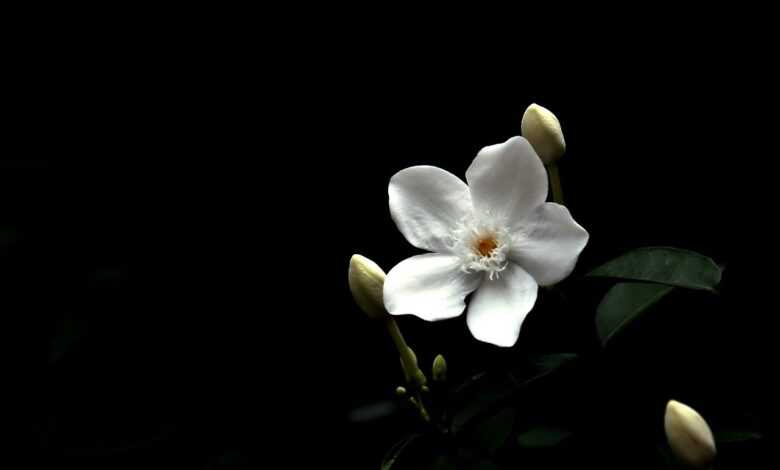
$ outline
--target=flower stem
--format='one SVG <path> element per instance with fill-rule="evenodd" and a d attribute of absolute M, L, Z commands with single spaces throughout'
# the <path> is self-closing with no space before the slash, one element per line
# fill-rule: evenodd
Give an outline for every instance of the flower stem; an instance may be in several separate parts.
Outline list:
<path fill-rule="evenodd" d="M 550 180 L 550 184 L 552 191 L 553 201 L 559 204 L 563 204 L 563 196 L 559 172 L 558 165 L 554 162 L 547 166 L 549 174 Z"/>
<path fill-rule="evenodd" d="M 418 405 L 418 409 L 420 416 L 426 423 L 430 423 L 430 415 L 425 407 L 423 402 L 421 393 L 418 391 L 416 394 L 416 400 Z"/>
<path fill-rule="evenodd" d="M 408 346 L 398 326 L 396 321 L 392 318 L 388 318 L 385 323 L 389 333 L 392 339 L 402 358 L 407 352 Z"/>
<path fill-rule="evenodd" d="M 427 380 L 423 372 L 419 368 L 416 356 L 413 351 L 406 343 L 397 324 L 394 319 L 390 318 L 386 320 L 388 331 L 396 346 L 399 352 L 402 365 L 407 382 L 417 390 L 421 389 Z"/>
<path fill-rule="evenodd" d="M 422 419 L 426 422 L 430 422 L 430 416 L 424 405 L 420 391 L 426 380 L 424 375 L 417 365 L 417 360 L 413 352 L 406 342 L 395 319 L 389 317 L 385 322 L 388 331 L 400 355 L 402 367 L 409 386 L 415 390 L 416 406 Z"/>

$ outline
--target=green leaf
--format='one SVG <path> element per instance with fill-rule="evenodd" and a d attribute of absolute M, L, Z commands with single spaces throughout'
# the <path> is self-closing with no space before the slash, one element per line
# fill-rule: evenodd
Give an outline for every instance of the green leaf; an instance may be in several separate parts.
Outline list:
<path fill-rule="evenodd" d="M 477 446 L 492 454 L 503 446 L 512 431 L 517 413 L 515 408 L 511 407 L 503 410 L 481 422 L 475 429 L 473 435 L 473 439 Z"/>
<path fill-rule="evenodd" d="M 455 457 L 449 454 L 441 454 L 443 455 L 436 456 L 430 465 L 425 467 L 434 470 L 456 470 L 458 467 L 458 463 Z"/>
<path fill-rule="evenodd" d="M 548 426 L 540 426 L 524 432 L 518 435 L 518 442 L 522 447 L 533 448 L 544 448 L 556 446 L 570 437 L 573 433 L 570 431 L 560 428 Z"/>
<path fill-rule="evenodd" d="M 456 433 L 483 417 L 493 416 L 500 409 L 505 407 L 507 402 L 557 371 L 577 358 L 576 354 L 565 353 L 539 356 L 530 359 L 529 363 L 507 374 L 491 374 L 485 373 L 473 377 L 460 386 L 452 396 L 455 409 L 452 421 L 452 431 Z"/>
<path fill-rule="evenodd" d="M 518 387 L 525 388 L 531 387 L 538 382 L 544 381 L 546 377 L 555 374 L 557 375 L 561 369 L 578 360 L 578 355 L 574 353 L 557 353 L 530 357 L 525 365 L 510 371 L 509 375 Z"/>
<path fill-rule="evenodd" d="M 461 445 L 451 457 L 457 464 L 457 467 L 452 467 L 461 470 L 498 470 L 501 468 L 484 455 L 484 451 L 477 449 L 462 446 Z"/>
<path fill-rule="evenodd" d="M 670 293 L 675 287 L 661 284 L 643 283 L 619 283 L 611 288 L 602 300 L 597 309 L 596 322 L 597 331 L 603 347 L 617 334 L 640 316 L 644 312 Z"/>
<path fill-rule="evenodd" d="M 638 281 L 654 282 L 673 286 L 700 290 L 715 291 L 715 287 L 720 283 L 722 275 L 722 269 L 710 258 L 695 252 L 669 247 L 647 247 L 634 250 L 620 256 L 591 271 L 587 276 L 596 277 L 605 277 Z"/>
<path fill-rule="evenodd" d="M 534 372 L 533 380 L 536 380 L 547 375 L 548 374 L 573 361 L 579 357 L 574 353 L 556 353 L 554 354 L 548 354 L 532 357 L 529 359 L 529 363 Z"/>
<path fill-rule="evenodd" d="M 476 374 L 466 380 L 453 389 L 451 393 L 452 399 L 456 399 L 470 394 L 487 375 L 486 371 Z"/>
<path fill-rule="evenodd" d="M 479 381 L 470 385 L 468 397 L 458 397 L 461 401 L 461 407 L 454 413 L 452 421 L 452 432 L 458 433 L 473 420 L 500 406 L 508 400 L 515 392 L 518 387 L 515 381 L 505 374 L 496 376 L 497 375 L 487 374 L 481 377 Z"/>
<path fill-rule="evenodd" d="M 420 438 L 423 434 L 412 434 L 405 437 L 392 446 L 383 459 L 381 466 L 381 470 L 390 470 L 398 463 L 402 455 L 408 448 L 413 446 Z"/>
<path fill-rule="evenodd" d="M 452 470 L 472 468 L 469 464 L 475 458 L 466 453 L 470 450 L 463 447 L 454 447 L 439 435 L 435 433 L 419 433 L 406 436 L 394 445 L 386 454 L 381 465 L 381 470 L 418 470 L 422 469 L 431 470 Z"/>

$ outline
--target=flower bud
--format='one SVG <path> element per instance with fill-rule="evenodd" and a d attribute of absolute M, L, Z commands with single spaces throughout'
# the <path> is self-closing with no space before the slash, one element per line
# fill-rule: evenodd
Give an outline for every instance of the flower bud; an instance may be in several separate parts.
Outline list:
<path fill-rule="evenodd" d="M 435 357 L 433 364 L 432 371 L 432 376 L 434 381 L 439 382 L 445 382 L 447 373 L 447 365 L 444 356 L 440 354 Z"/>
<path fill-rule="evenodd" d="M 407 394 L 407 390 L 406 388 L 402 386 L 398 386 L 395 390 L 395 393 L 397 397 L 402 398 Z"/>
<path fill-rule="evenodd" d="M 407 347 L 406 350 L 406 354 L 401 354 L 400 359 L 404 377 L 407 383 L 414 386 L 418 389 L 427 383 L 427 379 L 424 374 L 419 368 L 416 355 L 411 348 Z"/>
<path fill-rule="evenodd" d="M 676 401 L 672 400 L 667 404 L 664 422 L 667 439 L 674 454 L 683 463 L 696 469 L 707 469 L 711 468 L 716 452 L 714 438 L 709 426 L 699 413 L 686 405 Z"/>
<path fill-rule="evenodd" d="M 526 110 L 522 118 L 521 125 L 522 136 L 527 139 L 541 159 L 546 164 L 550 164 L 555 162 L 560 159 L 565 151 L 566 146 L 559 120 L 552 112 L 547 109 L 536 104 L 531 104 Z"/>
<path fill-rule="evenodd" d="M 385 273 L 378 265 L 369 259 L 360 255 L 354 254 L 350 260 L 348 276 L 348 283 L 354 299 L 360 308 L 371 318 L 375 320 L 379 320 L 387 316 L 383 301 L 383 286 L 385 278 Z"/>

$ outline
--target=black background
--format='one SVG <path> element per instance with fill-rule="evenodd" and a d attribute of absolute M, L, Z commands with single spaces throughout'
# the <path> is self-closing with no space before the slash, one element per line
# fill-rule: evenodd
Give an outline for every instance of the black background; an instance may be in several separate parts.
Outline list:
<path fill-rule="evenodd" d="M 727 266 L 720 298 L 678 298 L 616 355 L 613 369 L 603 375 L 609 394 L 571 390 L 617 421 L 592 419 L 593 433 L 625 434 L 619 425 L 655 423 L 636 439 L 660 437 L 663 401 L 676 397 L 711 417 L 749 404 L 770 436 L 770 374 L 774 371 L 771 291 L 777 259 L 774 198 L 774 104 L 765 75 L 752 57 L 735 58 L 643 55 L 634 62 L 606 60 L 553 71 L 539 64 L 516 71 L 504 60 L 496 65 L 446 67 L 425 57 L 343 53 L 326 57 L 319 50 L 260 65 L 243 54 L 197 47 L 140 47 L 131 41 L 99 45 L 90 40 L 89 47 L 48 43 L 16 70 L 8 147 L 0 175 L 4 315 L 11 360 L 20 371 L 16 449 L 31 466 L 71 464 L 86 468 L 146 468 L 153 463 L 176 468 L 261 468 L 272 449 L 291 461 L 310 460 L 375 469 L 383 453 L 412 423 L 399 415 L 355 423 L 353 409 L 388 400 L 401 379 L 392 343 L 353 303 L 345 279 L 350 255 L 360 252 L 387 269 L 415 252 L 394 228 L 387 207 L 387 181 L 396 171 L 415 164 L 434 164 L 462 176 L 478 149 L 518 134 L 523 109 L 534 101 L 554 111 L 562 123 L 569 150 L 561 165 L 565 199 L 574 216 L 592 235 L 575 275 L 635 246 L 670 245 L 700 251 Z M 433 325 L 405 317 L 398 322 L 425 365 L 439 352 L 446 354 L 454 381 L 475 371 L 513 362 L 529 352 L 594 352 L 593 309 L 605 285 L 577 287 L 591 303 L 580 309 L 531 315 L 515 349 L 503 350 L 473 341 L 462 318 Z M 608 457 L 605 466 L 631 462 L 630 447 Z M 748 457 L 760 462 L 766 449 L 759 446 Z M 602 447 L 585 454 L 595 460 Z"/>

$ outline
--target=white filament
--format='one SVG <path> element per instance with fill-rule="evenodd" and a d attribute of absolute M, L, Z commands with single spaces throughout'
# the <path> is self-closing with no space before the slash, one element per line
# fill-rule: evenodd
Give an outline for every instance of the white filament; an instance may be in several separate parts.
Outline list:
<path fill-rule="evenodd" d="M 471 217 L 464 219 L 452 233 L 450 242 L 453 252 L 461 258 L 461 270 L 465 272 L 485 272 L 491 280 L 500 276 L 501 272 L 507 267 L 508 261 L 507 257 L 510 245 L 511 237 L 506 225 L 502 219 L 485 214 L 482 218 Z M 484 254 L 479 251 L 480 241 L 487 241 L 495 246 L 489 253 Z"/>

